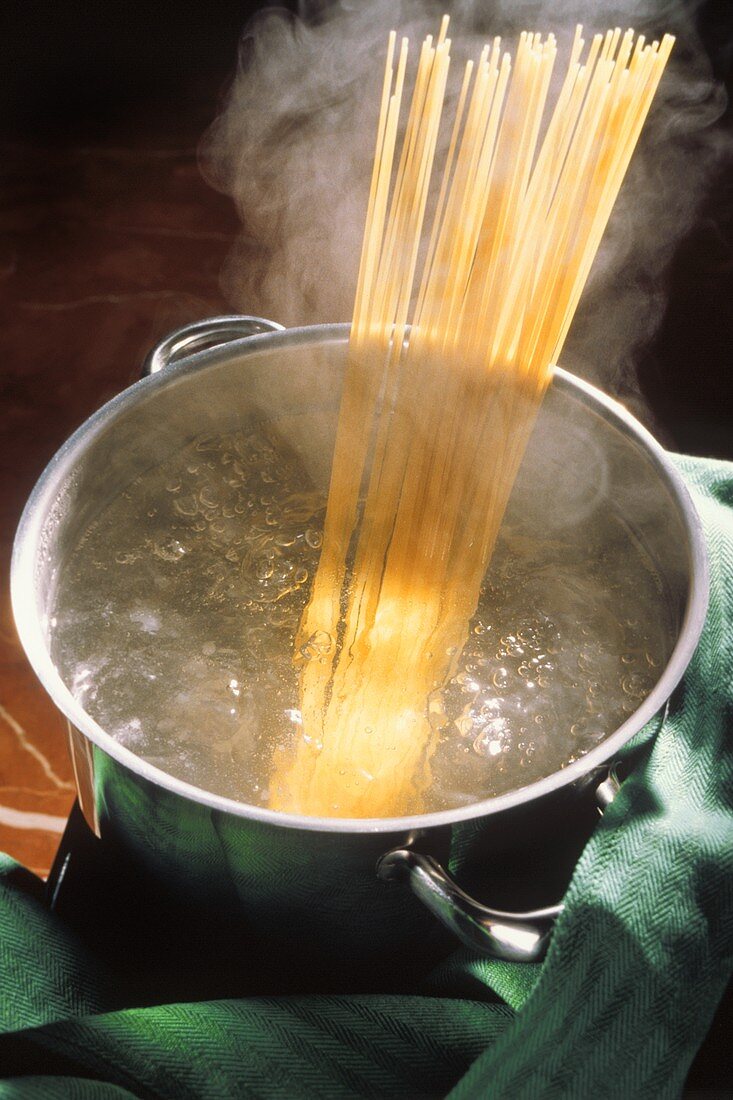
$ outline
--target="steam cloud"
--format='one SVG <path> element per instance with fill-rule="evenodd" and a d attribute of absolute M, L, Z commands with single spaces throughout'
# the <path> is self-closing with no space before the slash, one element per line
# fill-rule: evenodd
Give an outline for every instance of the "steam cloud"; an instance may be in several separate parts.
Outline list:
<path fill-rule="evenodd" d="M 500 33 L 513 51 L 519 30 L 555 31 L 562 49 L 580 21 L 588 37 L 611 26 L 630 27 L 652 39 L 667 31 L 678 36 L 675 48 L 599 253 L 562 358 L 563 365 L 629 398 L 633 393 L 633 353 L 652 336 L 664 313 L 664 274 L 678 242 L 691 225 L 710 181 L 728 153 L 726 134 L 714 125 L 725 108 L 725 91 L 715 83 L 687 6 L 676 0 L 492 0 L 455 0 L 451 3 L 327 0 L 303 5 L 305 20 L 275 9 L 260 13 L 244 32 L 239 68 L 225 107 L 202 145 L 202 166 L 210 182 L 234 198 L 242 220 L 242 232 L 223 273 L 223 288 L 237 310 L 268 316 L 289 326 L 350 319 L 366 202 L 387 33 L 393 27 L 409 35 L 415 47 L 424 34 L 436 30 L 441 12 L 450 10 L 454 78 L 462 71 L 463 57 L 476 56 L 485 40 Z"/>

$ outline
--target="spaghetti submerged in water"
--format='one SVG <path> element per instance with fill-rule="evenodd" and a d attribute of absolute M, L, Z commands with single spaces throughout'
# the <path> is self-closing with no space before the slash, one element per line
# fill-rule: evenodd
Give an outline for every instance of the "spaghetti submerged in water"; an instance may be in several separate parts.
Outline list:
<path fill-rule="evenodd" d="M 427 217 L 451 48 L 444 17 L 437 40 L 423 43 L 400 148 L 398 130 L 409 43 L 390 35 L 368 208 L 319 566 L 296 643 L 303 733 L 292 750 L 277 752 L 272 773 L 270 806 L 288 812 L 339 817 L 375 817 L 418 812 L 430 779 L 430 758 L 443 718 L 430 699 L 449 679 L 465 640 L 509 495 L 536 417 L 673 42 L 670 36 L 648 45 L 631 30 L 594 36 L 583 61 L 585 45 L 578 27 L 566 73 L 553 106 L 547 104 L 556 51 L 555 37 L 523 33 L 513 62 L 497 39 L 466 65 L 434 209 Z"/>

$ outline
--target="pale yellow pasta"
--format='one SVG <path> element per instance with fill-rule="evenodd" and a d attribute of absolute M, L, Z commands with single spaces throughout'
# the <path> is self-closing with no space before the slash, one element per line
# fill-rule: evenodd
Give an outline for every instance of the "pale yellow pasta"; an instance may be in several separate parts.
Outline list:
<path fill-rule="evenodd" d="M 365 230 L 319 568 L 296 642 L 303 734 L 293 748 L 279 751 L 272 766 L 270 806 L 287 812 L 338 817 L 379 817 L 420 812 L 430 779 L 430 757 L 441 727 L 430 697 L 446 683 L 461 652 L 509 495 L 539 408 L 674 39 L 649 44 L 617 30 L 593 37 L 584 63 L 584 44 L 579 27 L 554 104 L 547 102 L 557 50 L 554 37 L 523 33 L 513 60 L 496 40 L 466 66 L 433 207 L 429 203 L 452 46 L 444 19 L 437 39 L 423 42 L 401 143 L 399 122 L 407 72 L 408 41 L 390 36 Z"/>

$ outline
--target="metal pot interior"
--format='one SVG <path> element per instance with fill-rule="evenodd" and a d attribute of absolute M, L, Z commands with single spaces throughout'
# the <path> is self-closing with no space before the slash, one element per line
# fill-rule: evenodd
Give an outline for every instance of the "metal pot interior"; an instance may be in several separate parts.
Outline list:
<path fill-rule="evenodd" d="M 314 485 L 327 487 L 348 333 L 347 326 L 323 327 L 258 336 L 193 356 L 136 385 L 102 408 L 65 446 L 48 467 L 26 509 L 17 540 L 13 580 L 14 608 L 23 643 L 38 674 L 62 710 L 90 739 L 140 773 L 156 772 L 115 744 L 84 714 L 56 673 L 48 651 L 49 618 L 60 569 L 100 510 L 145 470 L 162 462 L 195 436 L 207 431 L 232 430 L 267 421 L 297 450 Z M 633 542 L 654 576 L 669 643 L 669 660 L 654 690 L 628 722 L 581 761 L 516 795 L 521 801 L 573 780 L 610 756 L 660 708 L 684 670 L 701 628 L 706 598 L 705 560 L 697 519 L 684 487 L 661 449 L 622 408 L 587 385 L 559 370 L 547 395 L 509 505 L 509 515 L 520 516 L 525 530 L 581 537 L 613 513 L 619 555 Z M 476 816 L 507 800 L 506 796 L 434 818 Z M 273 814 L 230 803 L 237 813 L 267 818 Z M 211 802 L 211 797 L 180 784 L 187 796 Z M 152 776 L 175 789 L 177 781 Z"/>

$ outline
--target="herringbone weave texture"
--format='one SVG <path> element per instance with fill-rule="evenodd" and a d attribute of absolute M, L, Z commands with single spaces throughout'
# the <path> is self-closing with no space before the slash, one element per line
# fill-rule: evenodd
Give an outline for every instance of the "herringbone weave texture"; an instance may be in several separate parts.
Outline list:
<path fill-rule="evenodd" d="M 540 968 L 485 962 L 463 951 L 444 963 L 413 996 L 336 996 L 260 997 L 104 1011 L 114 1000 L 91 955 L 45 912 L 34 878 L 6 860 L 0 882 L 0 1098 L 233 1097 L 300 1098 L 482 1096 L 515 1098 L 670 1097 L 679 1096 L 688 1066 L 705 1033 L 733 963 L 733 466 L 682 457 L 677 461 L 690 486 L 704 524 L 711 560 L 711 604 L 701 643 L 649 755 L 629 779 L 586 848 L 572 882 L 548 958 Z"/>

